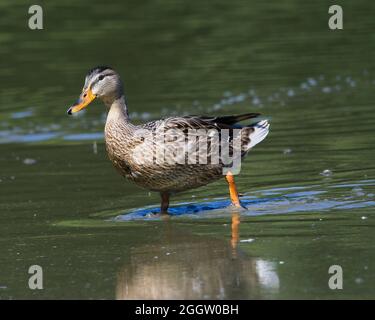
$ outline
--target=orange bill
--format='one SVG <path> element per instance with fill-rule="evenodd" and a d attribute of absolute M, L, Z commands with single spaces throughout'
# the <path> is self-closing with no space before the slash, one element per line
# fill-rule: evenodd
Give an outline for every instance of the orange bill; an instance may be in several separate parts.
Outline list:
<path fill-rule="evenodd" d="M 72 114 L 78 112 L 83 109 L 87 107 L 96 97 L 92 92 L 90 88 L 81 94 L 79 101 L 68 109 L 68 114 Z"/>

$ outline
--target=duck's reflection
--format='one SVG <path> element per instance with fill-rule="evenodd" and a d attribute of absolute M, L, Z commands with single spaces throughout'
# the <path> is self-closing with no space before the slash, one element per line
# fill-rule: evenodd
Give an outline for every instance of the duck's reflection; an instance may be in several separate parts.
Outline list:
<path fill-rule="evenodd" d="M 117 299 L 228 299 L 261 298 L 271 290 L 276 292 L 279 287 L 279 280 L 273 263 L 260 259 L 247 256 L 238 250 L 240 218 L 239 213 L 233 213 L 232 218 L 230 244 L 224 240 L 207 237 L 193 235 L 183 232 L 175 224 L 167 222 L 162 226 L 166 228 L 164 238 L 157 243 L 138 248 L 131 252 L 131 261 L 119 272 L 116 293 Z"/>

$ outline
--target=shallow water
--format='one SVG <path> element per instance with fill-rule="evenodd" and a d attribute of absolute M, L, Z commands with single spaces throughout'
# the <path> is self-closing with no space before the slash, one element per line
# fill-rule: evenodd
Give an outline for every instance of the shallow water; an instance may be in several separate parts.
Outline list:
<path fill-rule="evenodd" d="M 90 1 L 90 5 L 67 0 L 62 4 L 45 4 L 45 30 L 30 32 L 24 19 L 28 7 L 25 0 L 0 5 L 5 16 L 0 23 L 0 230 L 0 299 L 31 298 L 179 298 L 259 298 L 375 298 L 374 214 L 375 200 L 374 132 L 375 70 L 374 55 L 375 43 L 370 31 L 374 30 L 373 3 L 369 1 L 343 1 L 345 26 L 343 31 L 330 31 L 327 26 L 328 4 L 324 0 L 311 3 L 290 0 L 281 2 L 215 1 L 205 4 L 196 1 L 182 2 L 110 2 Z M 156 216 L 159 196 L 138 188 L 117 175 L 106 157 L 102 132 L 105 119 L 105 108 L 96 101 L 87 111 L 73 118 L 66 116 L 66 109 L 78 97 L 86 70 L 98 64 L 111 64 L 123 75 L 131 116 L 137 123 L 172 114 L 223 114 L 259 111 L 271 119 L 271 133 L 246 159 L 236 183 L 248 210 L 237 211 L 230 207 L 225 180 L 174 196 L 170 218 Z M 45 289 L 33 291 L 28 288 L 28 267 L 35 264 L 43 266 Z M 329 290 L 328 267 L 339 264 L 344 270 L 344 290 Z"/>

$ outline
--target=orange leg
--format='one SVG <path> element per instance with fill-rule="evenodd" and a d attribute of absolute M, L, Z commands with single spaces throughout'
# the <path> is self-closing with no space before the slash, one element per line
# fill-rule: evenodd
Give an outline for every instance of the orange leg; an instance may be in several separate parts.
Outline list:
<path fill-rule="evenodd" d="M 231 229 L 231 242 L 233 258 L 234 257 L 238 256 L 237 255 L 236 253 L 237 245 L 239 241 L 239 230 L 240 220 L 240 216 L 238 212 L 236 212 L 232 214 Z"/>
<path fill-rule="evenodd" d="M 229 173 L 226 176 L 226 181 L 228 182 L 230 195 L 231 201 L 234 206 L 239 208 L 242 207 L 241 203 L 239 199 L 237 189 L 235 183 L 233 174 L 231 172 L 227 172 Z"/>
<path fill-rule="evenodd" d="M 169 202 L 169 193 L 165 192 L 162 192 L 160 193 L 161 197 L 161 214 L 168 214 Z"/>

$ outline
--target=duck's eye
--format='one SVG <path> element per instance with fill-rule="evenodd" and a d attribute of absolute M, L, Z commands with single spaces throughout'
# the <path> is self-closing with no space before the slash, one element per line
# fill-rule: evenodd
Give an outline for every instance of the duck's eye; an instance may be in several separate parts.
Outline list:
<path fill-rule="evenodd" d="M 102 80 L 103 80 L 104 76 L 105 75 L 100 75 L 98 79 L 99 81 Z"/>

